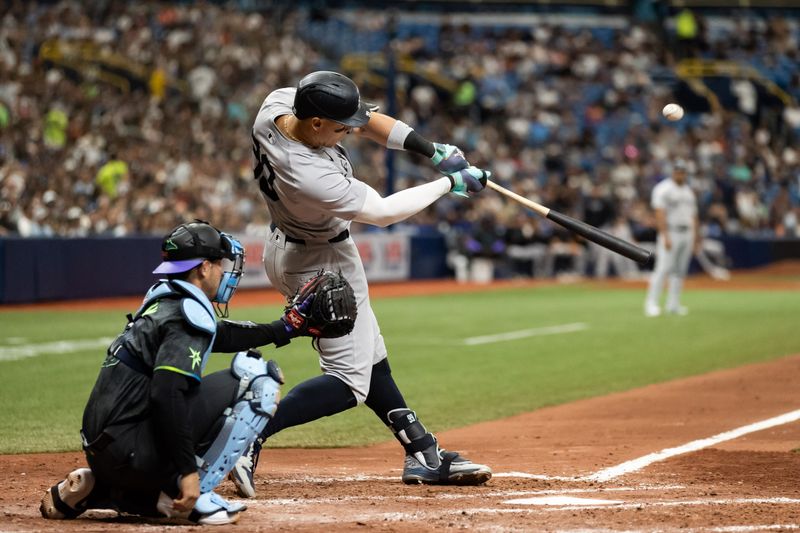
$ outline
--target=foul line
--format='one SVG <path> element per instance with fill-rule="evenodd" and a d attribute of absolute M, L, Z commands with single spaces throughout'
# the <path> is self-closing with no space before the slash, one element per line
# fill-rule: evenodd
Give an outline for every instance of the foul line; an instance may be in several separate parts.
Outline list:
<path fill-rule="evenodd" d="M 491 335 L 473 337 L 467 338 L 463 341 L 465 345 L 478 345 L 526 338 L 536 336 L 575 332 L 584 330 L 588 328 L 588 324 L 584 323 L 573 323 L 567 324 L 537 328 L 509 332 Z"/>
<path fill-rule="evenodd" d="M 0 347 L 0 362 L 5 361 L 11 361 L 28 358 L 35 357 L 46 354 L 57 354 L 70 353 L 85 350 L 93 350 L 97 348 L 105 348 L 112 342 L 113 338 L 109 337 L 101 337 L 103 338 L 76 340 L 72 341 L 59 341 L 44 343 L 7 347 Z"/>
<path fill-rule="evenodd" d="M 682 454 L 695 451 L 751 433 L 800 420 L 800 409 L 791 412 L 725 432 L 711 437 L 690 442 L 681 446 L 665 449 L 600 471 L 594 474 L 581 478 L 581 480 L 603 482 L 639 470 L 653 463 L 660 461 Z"/>

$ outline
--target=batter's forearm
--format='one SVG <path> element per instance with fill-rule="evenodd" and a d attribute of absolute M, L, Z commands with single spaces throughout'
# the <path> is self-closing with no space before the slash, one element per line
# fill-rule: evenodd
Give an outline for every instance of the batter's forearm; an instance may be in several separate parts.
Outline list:
<path fill-rule="evenodd" d="M 452 184 L 449 178 L 443 177 L 432 182 L 400 191 L 383 199 L 373 188 L 368 187 L 365 201 L 361 211 L 353 220 L 382 227 L 404 220 L 427 207 L 442 196 L 450 191 Z"/>
<path fill-rule="evenodd" d="M 362 127 L 360 135 L 368 138 L 386 147 L 392 129 L 398 121 L 390 116 L 381 113 L 373 112 L 370 117 L 369 121 L 366 125 Z"/>
<path fill-rule="evenodd" d="M 435 150 L 434 144 L 425 138 L 408 125 L 387 115 L 379 113 L 373 113 L 368 124 L 362 130 L 362 135 L 390 149 L 405 150 L 419 154 L 430 158 L 434 156 Z"/>

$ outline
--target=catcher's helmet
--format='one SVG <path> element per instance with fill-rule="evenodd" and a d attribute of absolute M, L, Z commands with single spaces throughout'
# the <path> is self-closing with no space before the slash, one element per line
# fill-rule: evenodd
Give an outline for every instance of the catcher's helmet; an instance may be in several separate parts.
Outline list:
<path fill-rule="evenodd" d="M 315 117 L 326 118 L 345 125 L 355 127 L 363 126 L 369 121 L 372 105 L 361 101 L 358 87 L 351 79 L 339 73 L 330 71 L 318 71 L 307 75 L 298 83 L 294 101 L 293 112 L 300 119 Z"/>
<path fill-rule="evenodd" d="M 164 239 L 161 246 L 163 262 L 152 272 L 156 274 L 171 274 L 185 272 L 200 264 L 205 259 L 216 260 L 225 258 L 231 260 L 235 259 L 232 242 L 230 238 L 206 222 L 197 220 L 193 222 L 180 225 L 172 230 Z"/>

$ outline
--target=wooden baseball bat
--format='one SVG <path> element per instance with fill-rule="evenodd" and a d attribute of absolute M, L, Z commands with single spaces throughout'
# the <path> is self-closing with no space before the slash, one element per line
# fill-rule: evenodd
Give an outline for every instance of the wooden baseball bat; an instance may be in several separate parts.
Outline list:
<path fill-rule="evenodd" d="M 651 252 L 614 236 L 586 223 L 553 210 L 519 195 L 487 179 L 486 186 L 512 199 L 536 212 L 540 215 L 587 239 L 643 265 L 649 263 L 651 259 Z"/>

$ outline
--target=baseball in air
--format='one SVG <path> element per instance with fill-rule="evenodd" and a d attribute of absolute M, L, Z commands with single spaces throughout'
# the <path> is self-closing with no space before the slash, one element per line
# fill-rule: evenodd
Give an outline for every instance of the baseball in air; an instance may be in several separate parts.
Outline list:
<path fill-rule="evenodd" d="M 665 118 L 671 121 L 677 121 L 681 119 L 684 115 L 684 109 L 678 104 L 674 103 L 670 103 L 663 107 L 662 113 Z"/>

